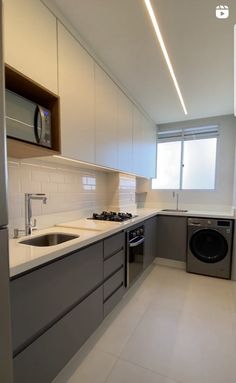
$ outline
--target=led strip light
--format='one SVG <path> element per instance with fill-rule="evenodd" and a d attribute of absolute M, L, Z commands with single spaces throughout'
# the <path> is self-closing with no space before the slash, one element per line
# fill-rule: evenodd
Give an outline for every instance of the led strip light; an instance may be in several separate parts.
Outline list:
<path fill-rule="evenodd" d="M 188 114 L 178 83 L 171 63 L 163 38 L 161 34 L 160 28 L 159 28 L 156 17 L 151 4 L 150 0 L 144 0 L 147 9 L 153 25 L 155 31 L 162 50 L 165 59 L 172 78 L 179 98 L 185 114 L 186 115 Z"/>

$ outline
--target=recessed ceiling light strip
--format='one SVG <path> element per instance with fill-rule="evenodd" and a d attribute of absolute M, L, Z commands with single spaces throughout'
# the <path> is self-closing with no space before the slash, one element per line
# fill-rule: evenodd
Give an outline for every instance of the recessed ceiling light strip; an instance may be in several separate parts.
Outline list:
<path fill-rule="evenodd" d="M 152 7 L 150 0 L 144 0 L 155 31 L 162 50 L 165 59 L 172 78 L 178 95 L 185 114 L 186 115 L 188 114 L 187 111 L 181 92 L 176 78 L 172 65 L 161 34 L 160 29 L 158 25 L 157 20 Z"/>

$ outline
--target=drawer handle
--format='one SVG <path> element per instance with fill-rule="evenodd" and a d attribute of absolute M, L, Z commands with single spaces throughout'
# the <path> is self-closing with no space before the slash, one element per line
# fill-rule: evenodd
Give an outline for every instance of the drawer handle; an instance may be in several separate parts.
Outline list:
<path fill-rule="evenodd" d="M 111 272 L 112 273 L 108 275 L 104 278 L 104 282 L 106 282 L 108 280 L 117 273 L 124 268 L 124 266 L 122 263 L 120 266 Z"/>
<path fill-rule="evenodd" d="M 114 256 L 120 252 L 124 249 L 123 245 L 122 247 L 117 250 L 116 250 L 112 253 L 105 257 L 104 258 L 105 261 L 109 259 Z"/>
<path fill-rule="evenodd" d="M 112 292 L 104 301 L 104 303 L 108 301 L 124 284 L 123 280 L 118 287 L 115 287 L 117 288 L 113 291 Z"/>

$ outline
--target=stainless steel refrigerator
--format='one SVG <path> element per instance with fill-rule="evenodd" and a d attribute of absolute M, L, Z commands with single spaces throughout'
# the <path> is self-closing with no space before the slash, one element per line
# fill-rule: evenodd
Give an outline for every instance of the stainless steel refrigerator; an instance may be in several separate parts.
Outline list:
<path fill-rule="evenodd" d="M 13 383 L 12 362 L 11 333 L 10 314 L 9 285 L 9 265 L 8 242 L 8 227 L 7 229 L 8 221 L 7 211 L 6 190 L 7 179 L 6 170 L 6 139 L 5 128 L 4 105 L 4 75 L 3 52 L 3 30 L 2 26 L 3 22 L 3 2 L 1 0 L 0 7 L 0 383 Z"/>

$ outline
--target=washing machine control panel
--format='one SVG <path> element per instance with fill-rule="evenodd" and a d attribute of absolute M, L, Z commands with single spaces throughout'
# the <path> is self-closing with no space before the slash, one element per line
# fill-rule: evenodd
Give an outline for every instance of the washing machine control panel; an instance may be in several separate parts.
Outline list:
<path fill-rule="evenodd" d="M 218 220 L 217 222 L 217 226 L 229 227 L 230 225 L 230 221 L 226 220 Z"/>

